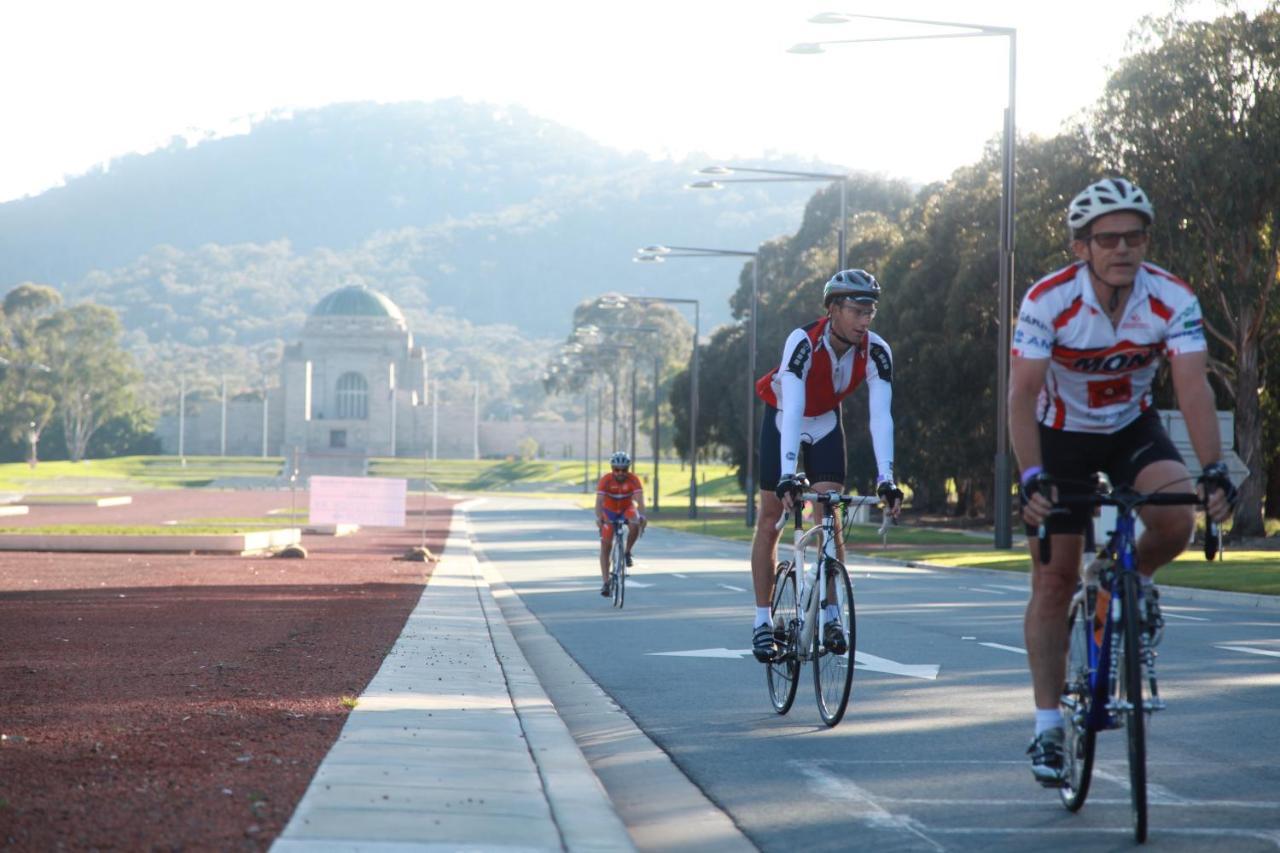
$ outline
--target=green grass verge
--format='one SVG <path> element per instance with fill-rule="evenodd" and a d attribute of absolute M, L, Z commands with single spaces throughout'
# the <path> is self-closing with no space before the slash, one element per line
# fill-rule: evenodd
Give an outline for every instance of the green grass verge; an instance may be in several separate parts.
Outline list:
<path fill-rule="evenodd" d="M 745 526 L 745 515 L 726 516 L 722 513 L 704 513 L 697 519 L 662 516 L 649 518 L 652 525 L 688 532 L 698 533 L 738 541 L 751 541 L 754 529 Z M 973 542 L 973 538 L 960 533 L 930 529 L 895 526 L 889 530 L 888 540 L 891 545 L 927 546 L 932 545 L 967 545 Z M 878 549 L 881 543 L 877 525 L 854 525 L 845 541 L 851 550 L 871 552 L 873 548 Z"/>
<path fill-rule="evenodd" d="M 62 461 L 41 462 L 34 470 L 24 463 L 0 463 L 0 491 L 35 492 L 66 492 L 66 480 L 96 480 L 118 491 L 134 488 L 185 488 L 205 486 L 221 477 L 273 477 L 279 475 L 284 461 L 279 457 L 187 457 L 185 467 L 176 456 L 132 456 L 107 459 L 85 460 L 77 463 Z"/>

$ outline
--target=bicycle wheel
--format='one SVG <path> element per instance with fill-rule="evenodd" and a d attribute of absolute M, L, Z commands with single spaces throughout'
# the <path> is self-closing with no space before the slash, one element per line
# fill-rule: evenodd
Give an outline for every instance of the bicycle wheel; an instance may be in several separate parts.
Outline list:
<path fill-rule="evenodd" d="M 1071 605 L 1068 617 L 1069 644 L 1066 679 L 1061 700 L 1061 708 L 1064 720 L 1064 756 L 1067 782 L 1059 791 L 1065 807 L 1073 813 L 1083 806 L 1089 791 L 1096 743 L 1096 732 L 1090 722 L 1093 700 L 1090 673 L 1088 644 L 1091 625 L 1090 609 L 1082 596 Z"/>
<path fill-rule="evenodd" d="M 624 532 L 615 529 L 612 556 L 612 569 L 613 581 L 612 585 L 613 603 L 616 608 L 623 608 L 625 598 L 625 581 L 626 573 Z"/>
<path fill-rule="evenodd" d="M 836 606 L 845 647 L 840 653 L 827 648 L 824 641 L 826 617 L 820 609 L 819 619 L 814 631 L 813 654 L 815 690 L 820 717 L 827 726 L 832 727 L 840 722 L 847 707 L 853 674 L 856 631 L 855 610 L 851 584 L 845 566 L 837 560 L 829 560 L 827 569 L 828 591 L 834 591 L 834 598 L 828 598 L 826 604 Z"/>
<path fill-rule="evenodd" d="M 799 623 L 799 614 L 796 593 L 796 581 L 794 569 L 785 562 L 779 568 L 776 575 L 771 611 L 772 623 L 775 627 L 775 639 L 779 636 L 779 628 L 786 637 L 778 645 L 777 655 L 766 667 L 767 682 L 771 701 L 777 714 L 786 714 L 792 706 L 797 691 L 800 662 L 795 649 Z"/>
<path fill-rule="evenodd" d="M 1145 741 L 1145 710 L 1142 693 L 1141 630 L 1138 605 L 1138 586 L 1140 582 L 1136 572 L 1126 572 L 1121 578 L 1121 591 L 1123 606 L 1121 632 L 1122 646 L 1119 671 L 1119 689 L 1127 705 L 1125 724 L 1128 746 L 1130 794 L 1135 839 L 1139 843 L 1146 841 L 1147 831 L 1146 748 Z"/>

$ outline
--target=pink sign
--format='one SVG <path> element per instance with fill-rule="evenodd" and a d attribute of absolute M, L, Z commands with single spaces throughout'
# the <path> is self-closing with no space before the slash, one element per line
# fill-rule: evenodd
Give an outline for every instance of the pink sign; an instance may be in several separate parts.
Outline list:
<path fill-rule="evenodd" d="M 325 524 L 348 523 L 369 526 L 384 526 L 401 527 L 405 526 L 406 480 L 389 478 L 317 476 L 309 477 L 309 520 L 311 524 Z"/>

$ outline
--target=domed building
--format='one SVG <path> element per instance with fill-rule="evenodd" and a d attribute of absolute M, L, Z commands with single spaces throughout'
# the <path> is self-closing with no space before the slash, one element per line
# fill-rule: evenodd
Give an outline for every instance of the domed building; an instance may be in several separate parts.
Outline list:
<path fill-rule="evenodd" d="M 287 455 L 295 448 L 308 455 L 392 456 L 418 443 L 416 410 L 425 404 L 427 373 L 425 349 L 416 345 L 401 310 L 386 296 L 364 286 L 347 286 L 331 292 L 319 301 L 305 322 L 300 339 L 285 349 L 281 371 L 283 426 L 279 452 Z"/>

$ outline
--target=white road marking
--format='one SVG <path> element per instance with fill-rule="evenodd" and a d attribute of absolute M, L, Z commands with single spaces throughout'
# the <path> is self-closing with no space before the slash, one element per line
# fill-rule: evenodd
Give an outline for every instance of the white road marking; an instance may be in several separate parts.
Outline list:
<path fill-rule="evenodd" d="M 960 587 L 964 590 L 982 592 L 990 594 L 1007 595 L 1006 591 L 989 588 L 979 587 Z"/>
<path fill-rule="evenodd" d="M 1147 793 L 1148 803 L 1155 805 L 1186 806 L 1193 803 L 1163 786 L 1147 781 Z M 1123 774 L 1108 772 L 1095 763 L 1093 771 L 1094 776 L 1118 785 L 1126 791 L 1130 788 L 1127 770 Z"/>
<path fill-rule="evenodd" d="M 936 680 L 941 665 L 923 664 L 906 664 L 854 650 L 855 668 L 926 680 Z M 649 653 L 646 656 L 667 656 L 724 659 L 733 659 L 754 658 L 751 649 L 708 648 L 704 649 Z"/>
<path fill-rule="evenodd" d="M 746 592 L 746 589 L 731 585 L 722 583 L 716 585 L 724 589 L 737 592 Z"/>
<path fill-rule="evenodd" d="M 1012 652 L 1025 655 L 1028 652 L 1023 648 L 991 642 L 980 642 L 979 645 Z"/>
<path fill-rule="evenodd" d="M 626 581 L 626 585 L 638 588 L 650 588 L 655 585 L 652 583 L 646 583 L 633 580 L 629 578 Z"/>
<path fill-rule="evenodd" d="M 1277 651 L 1241 646 L 1220 644 L 1215 647 L 1222 649 L 1252 654 L 1280 658 L 1280 651 Z"/>
<path fill-rule="evenodd" d="M 917 837 L 939 852 L 946 848 L 932 839 L 923 831 L 919 822 L 907 816 L 894 815 L 886 809 L 867 791 L 854 783 L 809 762 L 791 761 L 791 765 L 809 780 L 816 790 L 825 797 L 848 805 L 841 813 L 854 817 L 874 828 L 903 831 Z"/>
<path fill-rule="evenodd" d="M 966 641 L 971 640 L 976 640 L 976 636 L 962 636 L 961 639 Z"/>
<path fill-rule="evenodd" d="M 680 573 L 671 573 L 674 577 L 682 579 L 687 579 L 687 575 Z"/>
<path fill-rule="evenodd" d="M 1206 622 L 1211 621 L 1208 617 L 1203 617 L 1193 616 L 1170 612 L 1169 608 L 1163 608 L 1163 616 L 1166 618 L 1182 619 L 1184 620 Z"/>

